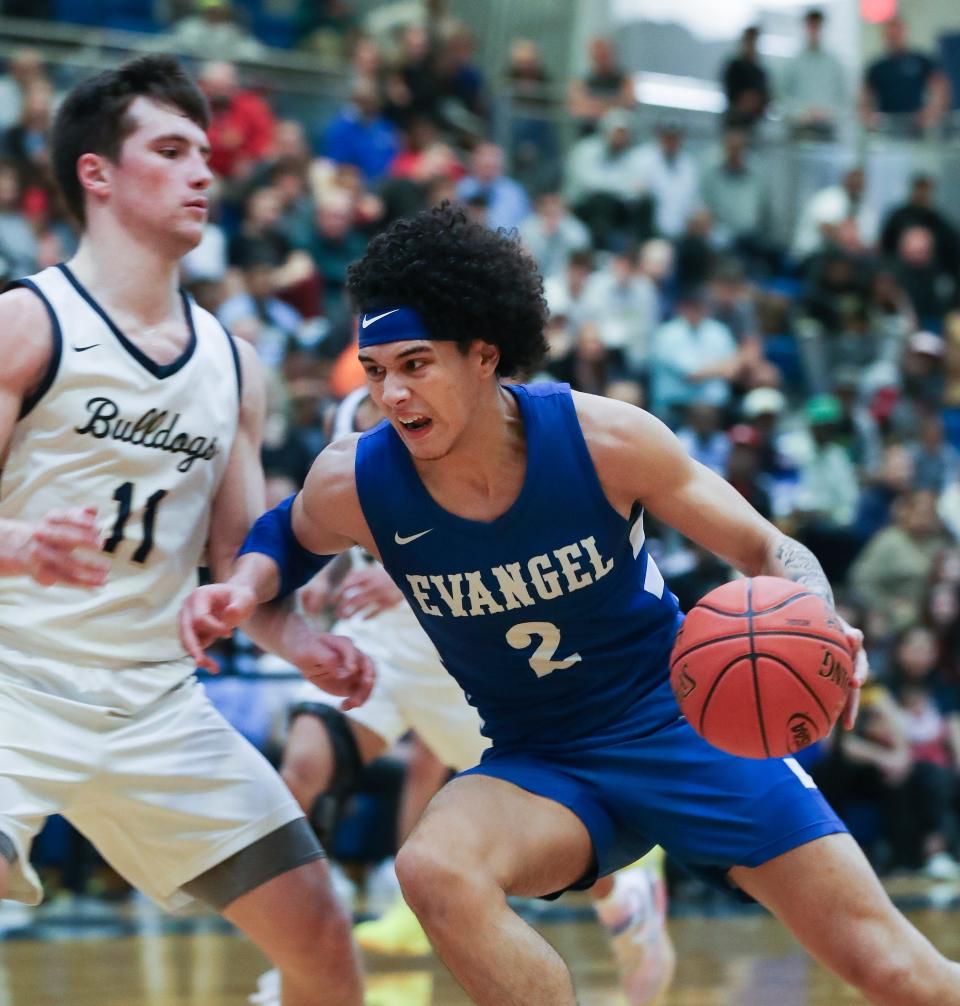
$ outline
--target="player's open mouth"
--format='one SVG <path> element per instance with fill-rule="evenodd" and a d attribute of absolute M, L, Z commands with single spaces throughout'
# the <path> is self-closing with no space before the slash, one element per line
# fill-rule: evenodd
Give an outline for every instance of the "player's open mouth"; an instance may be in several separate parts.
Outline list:
<path fill-rule="evenodd" d="M 404 430 L 410 433 L 418 433 L 424 431 L 432 424 L 432 420 L 427 417 L 421 416 L 414 416 L 406 418 L 400 418 L 398 422 L 403 426 Z"/>

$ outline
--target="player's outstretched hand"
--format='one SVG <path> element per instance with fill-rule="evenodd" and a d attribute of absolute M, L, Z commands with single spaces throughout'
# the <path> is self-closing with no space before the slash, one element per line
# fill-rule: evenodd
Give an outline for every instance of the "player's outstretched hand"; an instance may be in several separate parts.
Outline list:
<path fill-rule="evenodd" d="M 186 597 L 179 614 L 179 632 L 183 646 L 199 667 L 216 674 L 219 669 L 215 661 L 205 653 L 206 649 L 218 639 L 230 636 L 234 629 L 249 618 L 257 607 L 256 594 L 249 588 L 235 584 L 217 583 L 196 588 Z"/>
<path fill-rule="evenodd" d="M 861 690 L 869 675 L 869 668 L 866 654 L 863 647 L 863 632 L 853 627 L 843 619 L 838 616 L 840 624 L 851 650 L 853 657 L 854 674 L 848 699 L 843 711 L 843 724 L 845 729 L 849 730 L 853 729 L 859 709 Z"/>
<path fill-rule="evenodd" d="M 397 605 L 404 600 L 403 595 L 388 573 L 381 566 L 372 566 L 364 569 L 353 570 L 342 581 L 331 598 L 338 618 L 347 618 L 362 611 L 366 619 Z"/>
<path fill-rule="evenodd" d="M 44 587 L 56 584 L 85 588 L 94 588 L 104 584 L 110 568 L 110 559 L 102 554 L 103 541 L 97 525 L 97 508 L 87 507 L 51 511 L 43 517 L 26 540 L 24 554 L 25 572 Z"/>
<path fill-rule="evenodd" d="M 345 698 L 340 708 L 345 711 L 362 705 L 370 695 L 375 679 L 373 662 L 346 637 L 327 633 L 315 633 L 299 618 L 288 619 L 284 632 L 281 656 L 298 669 L 305 678 L 327 693 Z"/>

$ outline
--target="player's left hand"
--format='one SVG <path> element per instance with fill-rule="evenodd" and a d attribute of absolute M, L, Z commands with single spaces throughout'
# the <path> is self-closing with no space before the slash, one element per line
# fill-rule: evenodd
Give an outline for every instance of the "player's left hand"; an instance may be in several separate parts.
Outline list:
<path fill-rule="evenodd" d="M 373 566 L 363 569 L 353 570 L 345 577 L 330 599 L 334 604 L 337 618 L 347 618 L 362 611 L 366 619 L 397 605 L 404 600 L 403 595 L 388 573 L 381 566 Z"/>
<path fill-rule="evenodd" d="M 840 625 L 849 645 L 853 659 L 853 667 L 854 673 L 848 698 L 842 714 L 843 727 L 848 730 L 853 729 L 859 709 L 861 690 L 869 675 L 869 668 L 866 654 L 863 645 L 863 631 L 853 627 L 842 618 L 837 616 Z"/>
<path fill-rule="evenodd" d="M 283 634 L 281 656 L 300 671 L 304 677 L 325 692 L 345 698 L 340 708 L 344 711 L 360 706 L 367 700 L 375 682 L 375 673 L 372 661 L 346 637 L 327 633 L 316 633 L 300 618 L 293 616 L 288 621 Z"/>

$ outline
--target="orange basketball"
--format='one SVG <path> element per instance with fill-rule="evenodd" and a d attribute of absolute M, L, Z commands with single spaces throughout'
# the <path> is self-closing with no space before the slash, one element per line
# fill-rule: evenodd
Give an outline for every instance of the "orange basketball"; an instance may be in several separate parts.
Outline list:
<path fill-rule="evenodd" d="M 793 581 L 767 575 L 728 582 L 704 596 L 686 617 L 671 654 L 671 684 L 682 711 L 693 728 L 711 744 L 732 754 L 753 758 L 788 756 L 829 733 L 845 705 L 853 673 L 852 655 L 838 619 L 823 599 Z"/>

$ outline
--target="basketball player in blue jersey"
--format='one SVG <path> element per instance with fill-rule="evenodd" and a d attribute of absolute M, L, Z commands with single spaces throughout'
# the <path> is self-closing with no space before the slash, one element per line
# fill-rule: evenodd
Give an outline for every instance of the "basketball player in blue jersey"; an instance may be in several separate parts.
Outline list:
<path fill-rule="evenodd" d="M 727 482 L 689 459 L 665 425 L 638 408 L 549 385 L 507 386 L 499 378 L 530 370 L 543 350 L 544 304 L 537 269 L 512 239 L 468 222 L 459 211 L 444 208 L 393 224 L 349 271 L 349 289 L 360 314 L 360 354 L 372 394 L 388 421 L 367 433 L 337 442 L 320 455 L 300 494 L 259 518 L 228 581 L 194 591 L 181 612 L 181 637 L 193 655 L 265 603 L 294 589 L 329 556 L 358 543 L 381 559 L 482 719 L 493 746 L 479 765 L 455 778 L 436 797 L 396 860 L 403 891 L 441 957 L 473 1000 L 486 1006 L 571 1006 L 576 1000 L 569 972 L 558 954 L 511 910 L 506 895 L 547 896 L 609 874 L 658 843 L 692 871 L 757 899 L 777 915 L 813 955 L 874 1003 L 894 1006 L 960 1006 L 960 966 L 944 958 L 892 905 L 863 855 L 803 770 L 792 760 L 741 760 L 708 746 L 681 717 L 669 686 L 667 662 L 679 621 L 677 605 L 644 545 L 643 509 L 749 574 L 791 578 L 832 603 L 831 589 L 814 555 L 760 517 Z M 857 654 L 856 686 L 867 677 L 859 631 L 844 628 Z M 849 727 L 856 712 L 856 690 L 844 715 Z"/>
<path fill-rule="evenodd" d="M 0 516 L 0 895 L 36 905 L 43 893 L 29 861 L 31 841 L 51 813 L 68 818 L 129 881 L 171 909 L 200 898 L 245 931 L 281 969 L 286 1006 L 360 1006 L 361 984 L 347 917 L 333 897 L 322 851 L 290 793 L 268 763 L 217 714 L 198 683 L 176 632 L 180 601 L 195 586 L 205 550 L 214 577 L 226 572 L 264 497 L 259 450 L 265 386 L 250 347 L 235 344 L 214 318 L 177 290 L 178 259 L 202 238 L 210 181 L 204 98 L 171 58 L 152 55 L 79 84 L 61 105 L 53 131 L 52 158 L 64 199 L 84 231 L 76 257 L 21 281 L 0 297 L 0 438 L 4 460 Z M 369 693 L 369 667 L 347 640 L 315 636 L 291 612 L 276 610 L 251 626 L 253 636 L 352 703 Z"/>

